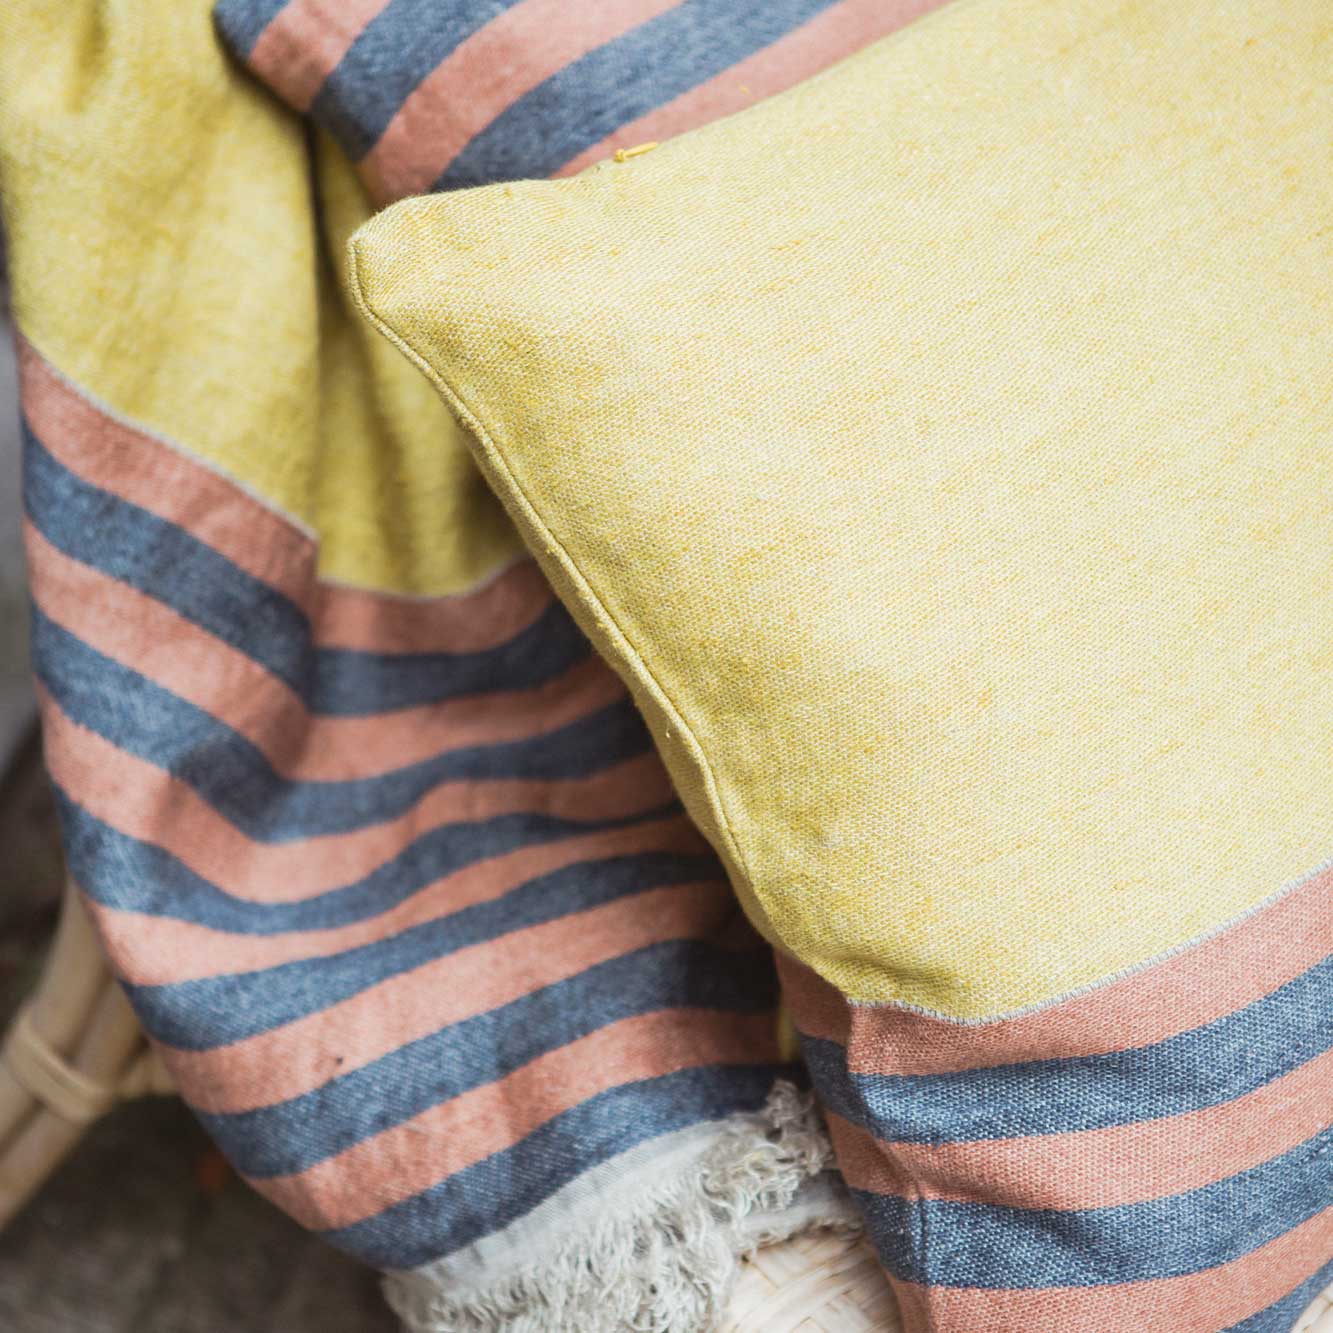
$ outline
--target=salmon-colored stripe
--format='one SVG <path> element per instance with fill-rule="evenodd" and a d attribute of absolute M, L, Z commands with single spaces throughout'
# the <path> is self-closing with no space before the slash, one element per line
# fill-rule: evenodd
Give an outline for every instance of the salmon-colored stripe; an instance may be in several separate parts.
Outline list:
<path fill-rule="evenodd" d="M 18 339 L 23 409 L 36 435 L 61 464 L 88 482 L 183 528 L 254 577 L 283 593 L 311 614 L 315 638 L 325 645 L 379 652 L 473 652 L 499 646 L 533 623 L 552 602 L 551 592 L 530 560 L 519 561 L 471 592 L 436 598 L 409 598 L 315 582 L 316 546 L 309 533 L 200 461 L 107 414 L 56 373 L 28 343 Z M 330 625 L 328 641 L 323 640 L 323 624 Z"/>
<path fill-rule="evenodd" d="M 682 0 L 601 0 L 596 4 L 570 6 L 567 0 L 521 0 L 463 41 L 405 100 L 375 146 L 361 162 L 369 185 L 383 203 L 428 190 L 466 145 L 510 105 L 558 71 L 599 46 L 679 4 Z"/>
<path fill-rule="evenodd" d="M 825 1036 L 849 1046 L 848 1066 L 856 1072 L 896 1074 L 935 1073 L 1044 1059 L 1100 1054 L 1149 1045 L 1231 1014 L 1300 975 L 1333 952 L 1333 869 L 1320 871 L 1272 903 L 1206 940 L 1134 973 L 1029 1014 L 970 1026 L 887 1006 L 850 1005 L 850 1018 L 837 1019 L 837 1005 L 848 1008 L 835 989 L 802 964 L 780 956 L 779 967 L 795 1023 L 810 1036 Z"/>
<path fill-rule="evenodd" d="M 564 165 L 556 175 L 567 176 L 611 155 L 616 149 L 668 138 L 746 108 L 801 81 L 938 6 L 943 0 L 844 0 L 716 76 L 620 128 Z"/>
<path fill-rule="evenodd" d="M 942 1325 L 936 1326 L 931 1323 L 927 1301 L 930 1290 L 916 1284 L 903 1282 L 885 1271 L 896 1298 L 902 1333 L 974 1333 L 969 1329 L 947 1329 Z M 982 1324 L 987 1333 L 1003 1333 L 996 1324 Z"/>
<path fill-rule="evenodd" d="M 735 909 L 724 884 L 654 890 L 567 917 L 512 932 L 499 941 L 487 941 L 386 980 L 317 1013 L 226 1047 L 201 1053 L 164 1049 L 163 1055 L 185 1099 L 200 1111 L 221 1113 L 255 1109 L 310 1092 L 409 1043 L 465 1019 L 479 1015 L 640 948 L 664 941 L 715 938 Z"/>
<path fill-rule="evenodd" d="M 895 1154 L 898 1145 L 881 1143 L 861 1128 L 837 1114 L 825 1109 L 824 1117 L 835 1152 L 838 1169 L 850 1187 L 876 1194 L 915 1198 L 919 1193 L 915 1181 Z"/>
<path fill-rule="evenodd" d="M 851 1025 L 851 1004 L 841 992 L 812 969 L 794 959 L 779 949 L 775 949 L 775 959 L 785 1001 L 797 1030 L 806 1036 L 833 1041 L 846 1047 Z"/>
<path fill-rule="evenodd" d="M 1253 1092 L 1220 1105 L 1178 1115 L 1093 1131 L 930 1146 L 906 1143 L 879 1144 L 863 1130 L 835 1116 L 829 1117 L 841 1169 L 852 1186 L 874 1192 L 1031 1208 L 1074 1210 L 1136 1203 L 1198 1189 L 1257 1166 L 1303 1144 L 1327 1127 L 1330 1119 L 1329 1090 L 1333 1085 L 1333 1050 L 1315 1058 Z"/>
<path fill-rule="evenodd" d="M 58 461 L 85 481 L 183 527 L 248 573 L 301 602 L 314 577 L 315 544 L 305 532 L 218 473 L 157 439 L 105 413 L 53 370 L 30 345 L 18 340 L 23 411 L 39 440 Z"/>
<path fill-rule="evenodd" d="M 689 1009 L 656 1012 L 621 1020 L 540 1057 L 503 1078 L 438 1105 L 299 1174 L 251 1182 L 308 1229 L 336 1229 L 369 1218 L 493 1154 L 505 1150 L 563 1112 L 611 1088 L 689 1068 L 718 1064 L 733 1065 L 762 1064 L 777 1061 L 772 1014 L 742 1015 Z"/>
<path fill-rule="evenodd" d="M 489 884 L 471 869 L 434 883 L 387 912 L 343 926 L 298 930 L 269 935 L 250 935 L 180 920 L 109 907 L 88 898 L 85 903 L 110 957 L 115 961 L 117 975 L 130 984 L 162 985 L 257 971 L 285 964 L 327 957 L 388 938 L 484 902 L 497 899 L 535 877 L 524 868 L 522 854 L 513 854 L 484 864 L 491 877 Z M 544 850 L 557 869 L 583 860 L 589 840 L 579 839 Z M 606 835 L 594 853 L 599 856 L 637 853 L 646 850 L 624 830 L 619 832 L 619 848 Z M 721 878 L 685 881 L 672 887 L 684 889 L 723 884 Z"/>
<path fill-rule="evenodd" d="M 252 69 L 297 110 L 306 111 L 327 78 L 372 19 L 386 7 L 390 0 L 290 0 L 259 36 L 247 59 Z"/>
<path fill-rule="evenodd" d="M 1071 1329 L 1122 1330 L 1168 1330 L 1172 1333 L 1216 1333 L 1273 1305 L 1319 1269 L 1333 1252 L 1333 1210 L 1332 1206 L 1292 1230 L 1235 1261 L 1182 1277 L 1096 1287 L 1003 1290 L 920 1286 L 893 1280 L 904 1317 L 904 1333 L 971 1333 L 983 1329 L 990 1333 L 1069 1333 Z"/>
<path fill-rule="evenodd" d="M 401 596 L 321 582 L 315 586 L 312 618 L 320 646 L 347 648 L 382 654 L 403 654 L 431 650 L 455 652 L 479 651 L 505 642 L 537 619 L 554 601 L 552 590 L 533 559 L 525 556 L 487 578 L 478 588 L 448 596 L 432 597 Z"/>
<path fill-rule="evenodd" d="M 303 599 L 318 646 L 350 648 L 375 653 L 469 653 L 500 646 L 531 626 L 556 601 L 549 585 L 531 558 L 525 558 L 488 577 L 477 589 L 432 597 L 411 597 L 318 581 Z"/>
<path fill-rule="evenodd" d="M 456 750 L 535 738 L 571 724 L 617 702 L 625 689 L 602 660 L 591 656 L 551 681 L 535 688 L 451 699 L 435 704 L 364 717 L 311 716 L 300 696 L 249 656 L 150 597 L 61 553 L 30 524 L 25 527 L 33 596 L 44 613 L 98 651 L 127 666 L 226 723 L 258 748 L 282 777 L 299 781 L 332 781 L 369 778 Z"/>
<path fill-rule="evenodd" d="M 661 806 L 669 793 L 659 766 L 648 755 L 584 779 L 468 781 L 445 783 L 429 792 L 402 816 L 361 830 L 281 843 L 258 843 L 231 824 L 187 784 L 72 721 L 45 691 L 41 691 L 47 764 L 55 782 L 86 811 L 127 836 L 164 848 L 197 874 L 232 896 L 258 903 L 292 903 L 361 880 L 421 836 L 444 824 L 531 811 L 581 821 L 629 817 Z M 612 843 L 625 850 L 653 847 L 687 852 L 704 851 L 706 845 L 683 817 L 678 816 L 624 829 L 577 835 L 561 840 L 586 846 Z M 498 867 L 506 858 L 498 857 L 481 865 Z"/>

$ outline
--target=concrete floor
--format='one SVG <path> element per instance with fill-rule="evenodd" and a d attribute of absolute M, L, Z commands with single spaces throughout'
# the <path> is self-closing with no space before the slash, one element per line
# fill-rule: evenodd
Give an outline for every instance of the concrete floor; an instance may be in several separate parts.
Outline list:
<path fill-rule="evenodd" d="M 397 1326 L 382 1300 L 374 1275 L 304 1232 L 225 1169 L 195 1121 L 175 1098 L 156 1098 L 122 1108 L 100 1123 L 0 1241 L 0 1328 L 18 1333 L 339 1333 L 386 1333 Z"/>

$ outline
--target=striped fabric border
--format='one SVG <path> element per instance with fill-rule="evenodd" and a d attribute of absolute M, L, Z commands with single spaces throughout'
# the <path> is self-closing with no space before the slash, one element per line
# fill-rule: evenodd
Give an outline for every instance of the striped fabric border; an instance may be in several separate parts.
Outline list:
<path fill-rule="evenodd" d="M 911 20 L 941 0 L 768 0 L 760 5 L 700 0 L 605 0 L 581 6 L 553 0 L 358 0 L 339 5 L 321 0 L 219 0 L 214 17 L 231 49 L 288 102 L 330 131 L 354 159 L 374 196 L 384 203 L 410 194 L 576 171 L 624 146 L 668 137 L 779 92 Z"/>
<path fill-rule="evenodd" d="M 781 958 L 780 973 L 844 1171 L 912 1328 L 1024 1330 L 1057 1333 L 1076 1327 L 1210 1333 L 1231 1328 L 1285 1333 L 1328 1276 L 1333 1234 L 1333 870 L 1324 870 L 1221 934 L 1102 988 L 1009 1020 L 965 1025 L 892 1007 L 854 1006 L 802 964 Z"/>
<path fill-rule="evenodd" d="M 306 1225 L 380 1268 L 413 1269 L 508 1225 L 587 1169 L 662 1135 L 760 1108 L 778 1075 L 772 956 L 744 923 L 715 857 L 682 815 L 633 705 L 525 560 L 462 597 L 410 602 L 319 582 L 313 536 L 183 452 L 111 416 L 25 345 L 21 350 L 27 536 L 34 604 L 34 651 L 47 745 L 71 865 L 143 1025 L 162 1049 L 183 1094 L 242 1173 Z"/>

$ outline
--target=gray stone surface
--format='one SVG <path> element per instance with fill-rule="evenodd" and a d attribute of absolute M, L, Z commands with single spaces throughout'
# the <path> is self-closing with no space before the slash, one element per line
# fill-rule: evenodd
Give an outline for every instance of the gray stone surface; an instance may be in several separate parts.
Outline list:
<path fill-rule="evenodd" d="M 201 1129 L 176 1098 L 155 1098 L 121 1108 L 98 1125 L 38 1197 L 0 1239 L 0 1328 L 18 1333 L 387 1333 L 398 1326 L 382 1301 L 374 1275 L 299 1228 L 235 1177 L 222 1171 Z"/>

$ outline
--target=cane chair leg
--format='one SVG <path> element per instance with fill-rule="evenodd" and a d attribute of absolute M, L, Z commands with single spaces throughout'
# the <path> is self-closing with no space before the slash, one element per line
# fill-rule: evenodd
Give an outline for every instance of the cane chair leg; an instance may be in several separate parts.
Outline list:
<path fill-rule="evenodd" d="M 1293 1333 L 1333 1333 L 1333 1283 L 1312 1303 L 1305 1312 Z"/>
<path fill-rule="evenodd" d="M 83 906 L 72 887 L 67 887 L 56 937 L 36 991 L 12 1022 L 0 1054 L 0 1229 L 9 1221 L 81 1139 L 88 1126 L 123 1098 L 170 1090 L 170 1082 L 153 1055 L 125 995 L 111 977 Z"/>
<path fill-rule="evenodd" d="M 89 919 L 72 886 L 67 884 L 57 929 L 38 984 L 22 1010 L 35 1033 L 57 1054 L 68 1057 L 86 1024 L 109 976 Z M 0 1060 L 0 1153 L 36 1107 L 36 1101 L 29 1089 L 12 1073 L 7 1061 Z"/>

